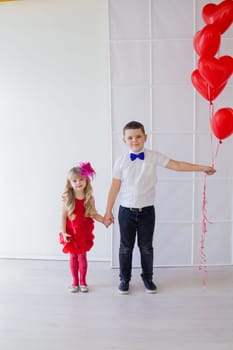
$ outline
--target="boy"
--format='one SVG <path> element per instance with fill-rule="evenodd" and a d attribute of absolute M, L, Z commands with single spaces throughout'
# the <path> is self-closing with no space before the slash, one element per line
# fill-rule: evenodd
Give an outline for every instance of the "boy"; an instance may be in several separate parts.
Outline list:
<path fill-rule="evenodd" d="M 153 273 L 153 237 L 155 222 L 155 211 L 154 207 L 156 176 L 156 167 L 161 166 L 172 170 L 181 171 L 200 171 L 210 175 L 214 174 L 215 170 L 211 167 L 173 160 L 162 154 L 153 150 L 144 149 L 144 145 L 147 139 L 144 127 L 140 122 L 132 121 L 125 125 L 123 129 L 123 142 L 128 146 L 130 153 L 127 152 L 116 160 L 113 172 L 113 178 L 108 197 L 106 211 L 104 219 L 104 223 L 107 227 L 110 222 L 114 222 L 112 211 L 119 190 L 121 194 L 121 204 L 119 208 L 120 246 L 119 252 L 120 274 L 120 284 L 118 289 L 121 294 L 128 294 L 129 290 L 129 283 L 131 278 L 132 262 L 132 256 L 136 235 L 137 233 L 138 244 L 140 252 L 142 272 L 141 276 L 147 293 L 156 293 L 157 288 L 152 279 Z"/>

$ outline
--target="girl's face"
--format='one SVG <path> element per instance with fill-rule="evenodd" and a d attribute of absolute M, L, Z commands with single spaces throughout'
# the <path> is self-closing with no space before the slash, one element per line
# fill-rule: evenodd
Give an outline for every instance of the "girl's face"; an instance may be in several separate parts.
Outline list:
<path fill-rule="evenodd" d="M 86 186 L 87 184 L 87 182 L 85 178 L 77 175 L 75 175 L 71 177 L 70 182 L 72 189 L 73 187 L 74 192 L 78 194 L 78 193 L 82 193 L 83 195 Z"/>

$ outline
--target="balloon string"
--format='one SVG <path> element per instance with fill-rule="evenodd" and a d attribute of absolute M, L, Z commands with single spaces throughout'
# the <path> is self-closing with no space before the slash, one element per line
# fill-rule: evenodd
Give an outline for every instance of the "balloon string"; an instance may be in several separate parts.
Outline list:
<path fill-rule="evenodd" d="M 215 158 L 217 158 L 218 153 L 220 145 L 222 142 L 220 141 L 217 146 L 215 154 Z"/>
<path fill-rule="evenodd" d="M 206 237 L 207 229 L 207 223 L 212 223 L 207 217 L 207 205 L 206 186 L 206 179 L 207 175 L 205 173 L 204 180 L 203 192 L 202 211 L 202 231 L 200 243 L 200 261 L 199 270 L 202 270 L 204 274 L 203 277 L 202 282 L 202 286 L 205 287 L 207 283 L 208 272 L 207 267 L 207 260 L 205 250 Z"/>
<path fill-rule="evenodd" d="M 211 159 L 213 169 L 215 166 L 215 159 L 217 158 L 219 150 L 220 144 L 223 142 L 221 141 L 220 140 L 218 144 L 214 153 L 213 139 L 213 135 L 212 130 L 210 134 L 211 148 Z M 213 102 L 210 102 L 209 109 L 209 122 L 211 126 L 211 121 L 213 117 L 214 113 L 214 106 Z"/>
<path fill-rule="evenodd" d="M 210 136 L 211 148 L 211 158 L 212 166 L 214 169 L 214 162 L 215 158 L 213 148 L 213 134 L 214 133 L 210 132 Z M 213 117 L 214 111 L 214 106 L 213 102 L 210 102 L 209 109 L 209 122 L 211 126 L 211 121 Z"/>
<path fill-rule="evenodd" d="M 205 251 L 206 238 L 207 228 L 207 223 L 211 224 L 212 222 L 208 219 L 207 214 L 207 199 L 206 186 L 207 188 L 206 181 L 207 176 L 205 173 L 204 180 L 203 191 L 202 212 L 202 230 L 200 244 L 200 261 L 199 270 L 202 270 L 204 274 L 203 277 L 202 282 L 202 286 L 206 288 L 207 282 L 208 273 L 207 266 L 207 259 Z M 211 160 L 212 166 L 214 169 L 215 163 L 215 159 L 218 153 L 219 145 L 218 146 L 216 151 L 214 155 L 213 144 L 213 134 L 211 131 L 210 135 L 211 149 Z M 214 112 L 214 105 L 212 101 L 210 101 L 209 110 L 209 115 L 210 125 Z M 208 85 L 208 92 L 210 95 L 210 90 Z"/>

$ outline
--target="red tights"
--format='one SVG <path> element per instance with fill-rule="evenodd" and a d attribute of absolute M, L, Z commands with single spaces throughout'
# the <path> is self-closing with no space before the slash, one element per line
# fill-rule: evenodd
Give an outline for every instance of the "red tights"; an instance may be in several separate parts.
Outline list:
<path fill-rule="evenodd" d="M 79 284 L 79 277 L 80 279 L 80 285 L 84 285 L 85 286 L 87 285 L 86 281 L 87 267 L 87 260 L 86 253 L 82 253 L 84 254 L 70 254 L 70 268 L 73 280 L 72 285 L 74 286 L 78 286 Z"/>

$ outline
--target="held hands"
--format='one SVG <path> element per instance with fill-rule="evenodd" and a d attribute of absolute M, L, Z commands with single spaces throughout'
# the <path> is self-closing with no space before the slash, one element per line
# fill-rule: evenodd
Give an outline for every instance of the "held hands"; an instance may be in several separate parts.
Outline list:
<path fill-rule="evenodd" d="M 96 213 L 95 216 L 93 216 L 94 219 L 99 222 L 103 224 L 107 229 L 110 225 L 110 224 L 114 222 L 114 218 L 111 212 L 110 215 L 105 214 L 105 216 L 99 215 L 101 214 Z M 69 236 L 71 235 L 66 235 Z"/>
<path fill-rule="evenodd" d="M 103 223 L 107 229 L 111 224 L 115 223 L 114 222 L 114 217 L 112 213 L 107 214 L 107 212 L 104 217 Z"/>
<path fill-rule="evenodd" d="M 105 214 L 104 218 L 102 215 L 98 214 L 97 213 L 94 217 L 94 219 L 97 221 L 101 223 L 107 228 L 114 222 L 114 218 L 111 212 L 110 215 Z"/>

